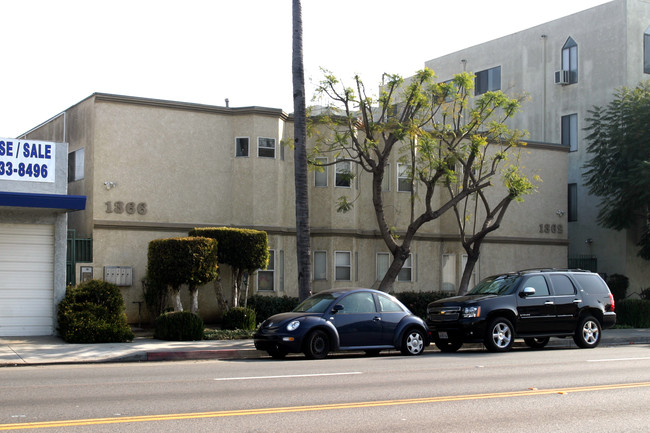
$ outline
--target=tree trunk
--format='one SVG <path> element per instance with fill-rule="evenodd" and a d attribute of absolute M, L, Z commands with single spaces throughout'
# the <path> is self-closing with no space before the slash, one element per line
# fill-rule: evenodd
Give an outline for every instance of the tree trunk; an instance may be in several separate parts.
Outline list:
<path fill-rule="evenodd" d="M 306 117 L 302 35 L 302 27 L 301 4 L 300 0 L 293 0 L 293 44 L 292 67 L 294 114 L 294 139 L 295 153 L 294 157 L 295 179 L 295 200 L 298 288 L 299 300 L 302 301 L 311 295 L 311 265 L 309 212 L 308 199 L 307 168 L 306 143 L 307 136 L 306 127 Z"/>
<path fill-rule="evenodd" d="M 175 312 L 182 311 L 183 311 L 183 308 L 180 295 L 180 287 L 172 287 L 171 290 L 174 309 Z"/>
<path fill-rule="evenodd" d="M 195 314 L 198 313 L 198 287 L 196 286 L 189 286 L 189 290 L 191 299 L 191 304 L 190 311 Z"/>
<path fill-rule="evenodd" d="M 238 269 L 233 267 L 232 270 L 232 278 L 233 282 L 232 283 L 233 287 L 232 292 L 232 297 L 231 308 L 235 308 L 239 306 L 239 288 L 238 284 L 239 282 L 237 276 L 238 278 Z"/>
<path fill-rule="evenodd" d="M 459 296 L 466 294 L 469 288 L 469 285 L 473 271 L 477 262 L 479 258 L 479 253 L 475 254 L 468 254 L 467 260 L 462 276 L 458 291 Z"/>
<path fill-rule="evenodd" d="M 398 247 L 395 254 L 393 256 L 393 260 L 379 286 L 378 290 L 386 292 L 390 292 L 393 288 L 393 284 L 396 280 L 401 269 L 405 262 L 408 257 L 409 252 L 404 253 L 403 247 Z"/>
<path fill-rule="evenodd" d="M 213 286 L 214 290 L 218 308 L 222 314 L 226 312 L 228 308 L 227 302 L 223 293 L 223 289 L 220 276 L 219 275 L 215 281 L 214 279 Z"/>

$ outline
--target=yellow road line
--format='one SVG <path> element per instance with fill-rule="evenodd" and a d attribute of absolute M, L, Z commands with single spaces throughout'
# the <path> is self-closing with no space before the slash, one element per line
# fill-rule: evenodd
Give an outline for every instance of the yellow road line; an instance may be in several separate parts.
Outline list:
<path fill-rule="evenodd" d="M 175 414 L 87 419 L 38 422 L 5 424 L 0 424 L 0 430 L 13 430 L 109 424 L 177 420 L 270 414 L 349 409 L 404 405 L 422 404 L 487 399 L 491 399 L 573 393 L 650 387 L 650 382 L 640 382 L 638 383 L 603 385 L 540 390 L 534 389 L 523 391 L 462 395 L 407 399 L 329 404 L 268 408 Z"/>

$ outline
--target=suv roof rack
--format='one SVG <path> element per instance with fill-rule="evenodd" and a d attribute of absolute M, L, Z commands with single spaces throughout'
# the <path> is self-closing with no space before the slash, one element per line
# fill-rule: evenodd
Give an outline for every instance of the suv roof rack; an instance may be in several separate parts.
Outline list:
<path fill-rule="evenodd" d="M 519 273 L 532 272 L 583 272 L 587 273 L 592 271 L 576 268 L 531 268 L 529 269 L 524 269 L 519 271 Z"/>

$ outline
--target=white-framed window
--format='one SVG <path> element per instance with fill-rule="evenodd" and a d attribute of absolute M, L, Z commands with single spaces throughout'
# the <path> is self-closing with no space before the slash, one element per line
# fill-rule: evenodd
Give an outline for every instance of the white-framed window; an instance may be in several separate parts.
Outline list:
<path fill-rule="evenodd" d="M 569 84 L 573 84 L 578 82 L 578 46 L 576 42 L 570 36 L 565 43 L 562 49 L 562 70 L 566 70 L 569 71 Z"/>
<path fill-rule="evenodd" d="M 411 178 L 409 170 L 409 165 L 407 164 L 397 163 L 397 174 L 398 192 L 412 192 L 412 185 Z"/>
<path fill-rule="evenodd" d="M 248 157 L 249 155 L 249 137 L 236 137 L 235 139 L 236 153 L 236 157 Z"/>
<path fill-rule="evenodd" d="M 391 177 L 391 169 L 390 164 L 386 164 L 386 166 L 384 172 L 384 176 L 382 180 L 382 191 L 390 191 Z"/>
<path fill-rule="evenodd" d="M 650 74 L 650 27 L 649 27 L 645 30 L 644 35 L 644 46 L 643 50 L 644 54 L 643 58 L 644 60 L 644 73 L 646 74 Z"/>
<path fill-rule="evenodd" d="M 578 151 L 578 131 L 577 114 L 569 114 L 561 117 L 561 144 L 569 147 L 570 151 Z"/>
<path fill-rule="evenodd" d="M 334 253 L 335 255 L 335 280 L 340 281 L 351 281 L 351 252 L 338 251 Z"/>
<path fill-rule="evenodd" d="M 409 282 L 413 281 L 413 255 L 409 254 L 398 274 L 397 281 L 405 282 Z"/>
<path fill-rule="evenodd" d="M 327 167 L 328 158 L 324 157 L 318 157 L 314 160 L 321 166 L 319 167 L 317 166 L 314 171 L 315 187 L 328 187 L 328 165 Z"/>
<path fill-rule="evenodd" d="M 442 254 L 442 290 L 447 291 L 456 292 L 456 254 Z"/>
<path fill-rule="evenodd" d="M 84 179 L 85 162 L 84 164 L 85 151 L 84 148 L 81 148 L 68 154 L 68 182 L 78 181 Z"/>
<path fill-rule="evenodd" d="M 390 257 L 391 257 L 390 253 L 381 252 L 376 254 L 376 275 L 377 281 L 381 281 L 385 276 L 390 265 Z"/>
<path fill-rule="evenodd" d="M 501 89 L 501 66 L 496 67 L 477 72 L 475 75 L 475 94 L 476 96 L 480 95 L 489 91 L 495 91 Z"/>
<path fill-rule="evenodd" d="M 316 280 L 327 280 L 327 251 L 314 251 L 313 255 L 314 259 L 313 274 L 313 278 L 316 282 Z"/>
<path fill-rule="evenodd" d="M 352 172 L 351 171 L 351 161 L 338 161 L 335 166 L 336 171 L 335 180 L 335 185 L 338 187 L 351 187 Z"/>
<path fill-rule="evenodd" d="M 275 291 L 275 250 L 269 250 L 269 261 L 266 270 L 258 270 L 258 274 L 257 278 L 258 282 L 258 291 Z"/>
<path fill-rule="evenodd" d="M 275 153 L 276 141 L 274 138 L 258 137 L 258 157 L 275 158 Z"/>

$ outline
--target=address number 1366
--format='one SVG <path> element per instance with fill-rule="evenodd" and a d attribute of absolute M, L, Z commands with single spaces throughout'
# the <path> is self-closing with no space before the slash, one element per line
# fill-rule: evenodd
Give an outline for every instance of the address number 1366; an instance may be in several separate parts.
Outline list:
<path fill-rule="evenodd" d="M 106 208 L 106 213 L 113 213 L 120 214 L 124 213 L 132 215 L 136 213 L 140 215 L 145 215 L 147 212 L 147 204 L 143 202 L 139 203 L 131 202 L 125 203 L 121 201 L 112 202 L 112 201 L 105 202 Z"/>

